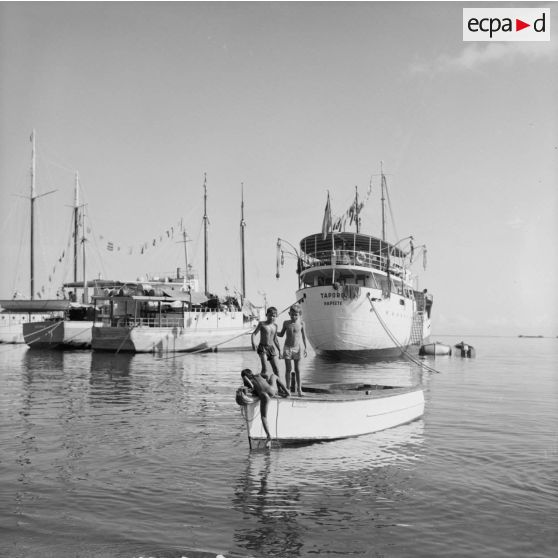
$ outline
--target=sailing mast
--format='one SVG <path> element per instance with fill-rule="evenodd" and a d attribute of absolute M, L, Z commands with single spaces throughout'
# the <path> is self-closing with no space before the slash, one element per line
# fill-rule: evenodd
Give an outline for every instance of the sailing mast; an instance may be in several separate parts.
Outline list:
<path fill-rule="evenodd" d="M 36 195 L 35 175 L 36 171 L 36 153 L 35 130 L 33 128 L 31 137 L 32 147 L 31 176 L 31 185 L 30 208 L 30 299 L 34 300 L 34 206 Z"/>
<path fill-rule="evenodd" d="M 83 209 L 81 215 L 81 232 L 82 258 L 83 280 L 83 303 L 86 304 L 88 303 L 88 286 L 86 276 L 86 242 L 87 240 L 85 234 L 85 205 L 83 205 Z"/>
<path fill-rule="evenodd" d="M 381 199 L 382 221 L 382 240 L 384 241 L 386 240 L 385 229 L 385 200 L 384 193 L 386 184 L 385 183 L 385 177 L 383 171 L 383 164 L 381 161 Z"/>
<path fill-rule="evenodd" d="M 187 233 L 184 229 L 183 234 L 183 238 L 185 257 L 185 269 L 184 278 L 185 284 L 184 286 L 189 288 L 188 262 L 188 253 L 187 244 L 188 240 Z"/>
<path fill-rule="evenodd" d="M 208 280 L 208 227 L 207 204 L 207 192 L 206 173 L 204 173 L 204 214 L 203 218 L 204 224 L 204 286 L 206 297 L 209 293 Z"/>
<path fill-rule="evenodd" d="M 77 283 L 78 253 L 78 246 L 79 224 L 79 174 L 76 170 L 75 179 L 74 208 L 74 283 Z"/>
<path fill-rule="evenodd" d="M 244 219 L 244 210 L 243 187 L 243 183 L 241 183 L 241 219 L 240 223 L 241 245 L 241 294 L 243 301 L 246 295 L 245 276 L 245 231 L 246 223 Z"/>

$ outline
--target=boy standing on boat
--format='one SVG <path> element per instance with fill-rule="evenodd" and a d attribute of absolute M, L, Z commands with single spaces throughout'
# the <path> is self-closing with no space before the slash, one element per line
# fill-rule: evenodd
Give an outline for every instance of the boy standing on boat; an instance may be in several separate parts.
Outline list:
<path fill-rule="evenodd" d="M 267 318 L 266 321 L 260 321 L 251 336 L 252 349 L 256 350 L 254 339 L 257 334 L 260 333 L 260 340 L 257 348 L 257 352 L 260 358 L 262 366 L 262 374 L 267 375 L 266 357 L 270 363 L 275 375 L 279 378 L 279 372 L 276 357 L 280 355 L 280 346 L 277 337 L 277 326 L 275 322 L 277 318 L 277 309 L 270 306 L 266 313 Z"/>
<path fill-rule="evenodd" d="M 304 357 L 307 357 L 307 347 L 304 326 L 300 317 L 302 312 L 300 305 L 297 303 L 290 307 L 289 314 L 291 319 L 284 322 L 282 329 L 278 336 L 283 337 L 286 333 L 286 338 L 283 350 L 283 357 L 285 361 L 286 373 L 286 379 L 285 383 L 289 389 L 293 390 L 292 365 L 294 361 L 294 385 L 298 395 L 302 397 L 302 387 L 300 377 L 300 368 L 299 364 L 302 354 L 302 343 L 304 346 Z"/>

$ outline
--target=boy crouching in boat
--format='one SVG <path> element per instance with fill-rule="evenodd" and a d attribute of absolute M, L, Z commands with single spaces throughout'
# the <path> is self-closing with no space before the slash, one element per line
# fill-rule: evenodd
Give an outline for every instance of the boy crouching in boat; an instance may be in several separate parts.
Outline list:
<path fill-rule="evenodd" d="M 289 392 L 284 384 L 276 375 L 272 373 L 268 375 L 262 372 L 262 374 L 255 374 L 249 369 L 243 369 L 241 375 L 244 385 L 253 390 L 258 396 L 260 400 L 260 411 L 262 423 L 267 436 L 267 441 L 266 446 L 270 448 L 271 442 L 271 438 L 268 426 L 267 417 L 267 411 L 270 398 L 280 394 L 284 397 L 289 397 Z"/>

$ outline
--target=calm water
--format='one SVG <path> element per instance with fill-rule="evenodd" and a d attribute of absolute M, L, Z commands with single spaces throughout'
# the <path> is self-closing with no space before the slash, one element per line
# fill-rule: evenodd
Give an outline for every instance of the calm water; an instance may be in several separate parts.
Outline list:
<path fill-rule="evenodd" d="M 558 544 L 558 339 L 466 338 L 477 348 L 477 358 L 441 357 L 427 361 L 440 372 L 424 372 L 412 362 L 337 364 L 312 357 L 303 362 L 306 381 L 327 381 L 334 378 L 403 384 L 423 383 L 427 408 L 422 420 L 370 436 L 303 447 L 251 452 L 234 395 L 243 366 L 258 367 L 255 353 L 220 353 L 161 359 L 151 355 L 115 356 L 95 353 L 31 351 L 25 347 L 0 345 L 0 556 L 13 557 L 203 558 L 220 554 L 226 557 L 309 556 L 433 557 L 555 557 Z M 461 339 L 450 337 L 437 339 L 452 344 Z"/>

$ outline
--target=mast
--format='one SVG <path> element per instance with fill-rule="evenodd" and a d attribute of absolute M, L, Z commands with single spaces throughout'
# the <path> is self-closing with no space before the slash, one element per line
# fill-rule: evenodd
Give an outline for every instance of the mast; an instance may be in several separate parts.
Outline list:
<path fill-rule="evenodd" d="M 33 128 L 31 137 L 32 147 L 31 176 L 30 214 L 30 299 L 34 300 L 34 206 L 36 195 L 35 175 L 36 173 L 36 153 L 35 130 Z"/>
<path fill-rule="evenodd" d="M 241 245 L 241 295 L 243 300 L 246 296 L 245 275 L 245 230 L 246 224 L 244 218 L 244 210 L 243 187 L 243 183 L 241 183 L 241 219 L 240 223 Z"/>
<path fill-rule="evenodd" d="M 79 174 L 76 170 L 75 179 L 74 209 L 74 283 L 77 283 L 78 253 L 78 249 L 79 221 Z"/>
<path fill-rule="evenodd" d="M 184 273 L 185 287 L 189 286 L 188 265 L 188 253 L 187 244 L 188 240 L 187 235 L 187 233 L 184 229 L 183 234 L 183 238 L 185 257 L 185 275 Z"/>
<path fill-rule="evenodd" d="M 204 214 L 203 218 L 204 224 L 204 286 L 206 297 L 209 293 L 208 280 L 208 227 L 207 204 L 207 192 L 206 173 L 204 173 Z"/>
<path fill-rule="evenodd" d="M 83 280 L 83 303 L 88 303 L 88 293 L 86 275 L 86 251 L 85 244 L 86 246 L 85 229 L 85 209 L 84 209 L 81 216 L 82 217 L 81 221 L 82 235 L 81 241 L 82 247 L 82 258 Z"/>
<path fill-rule="evenodd" d="M 384 195 L 385 185 L 385 177 L 383 171 L 383 164 L 381 161 L 381 199 L 382 221 L 382 240 L 384 241 L 386 240 L 385 229 L 385 199 Z"/>
<path fill-rule="evenodd" d="M 359 215 L 360 211 L 358 201 L 358 188 L 359 187 L 355 186 L 355 215 L 356 229 L 357 235 L 360 231 L 360 217 Z"/>

